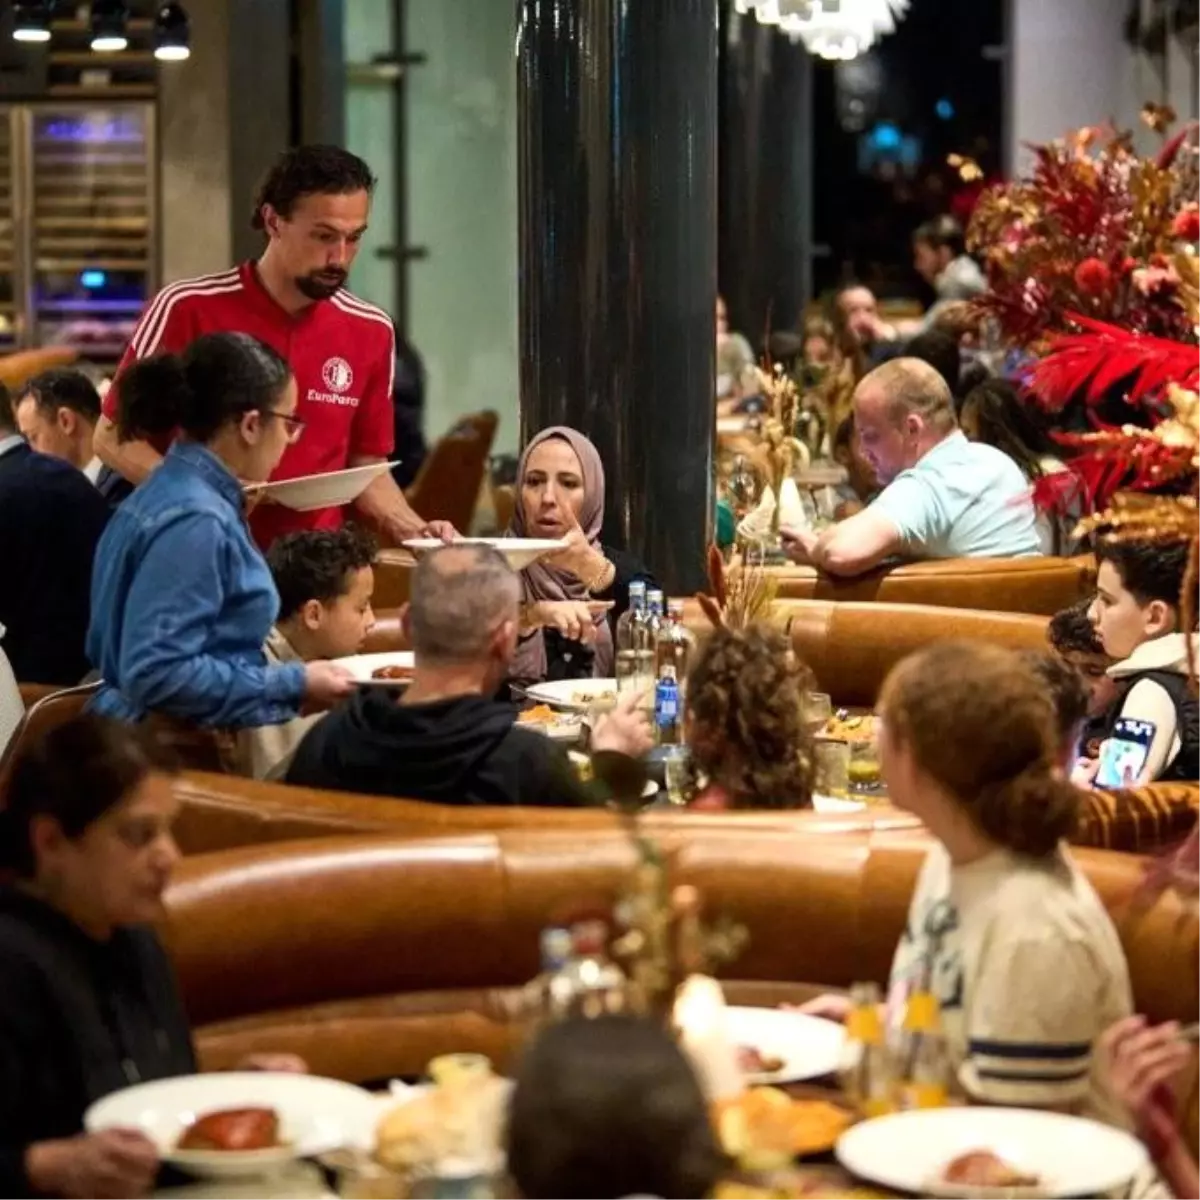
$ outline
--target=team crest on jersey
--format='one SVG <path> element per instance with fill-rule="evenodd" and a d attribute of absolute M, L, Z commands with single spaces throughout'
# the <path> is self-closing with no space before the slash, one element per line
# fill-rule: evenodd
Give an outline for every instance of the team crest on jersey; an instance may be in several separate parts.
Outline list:
<path fill-rule="evenodd" d="M 327 388 L 339 395 L 346 392 L 353 384 L 353 372 L 348 362 L 340 357 L 332 357 L 325 362 L 322 368 L 322 378 Z"/>

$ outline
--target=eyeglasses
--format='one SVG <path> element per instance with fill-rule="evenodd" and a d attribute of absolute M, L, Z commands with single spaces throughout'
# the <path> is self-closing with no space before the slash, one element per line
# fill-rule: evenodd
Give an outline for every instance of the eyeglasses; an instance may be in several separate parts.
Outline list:
<path fill-rule="evenodd" d="M 306 420 L 273 410 L 265 410 L 260 413 L 263 418 L 276 418 L 285 424 L 286 434 L 288 444 L 296 444 L 306 427 Z"/>

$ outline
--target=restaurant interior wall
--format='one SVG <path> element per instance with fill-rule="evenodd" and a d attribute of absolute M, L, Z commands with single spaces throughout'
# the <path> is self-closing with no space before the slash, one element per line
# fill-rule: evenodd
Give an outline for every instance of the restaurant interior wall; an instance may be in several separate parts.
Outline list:
<path fill-rule="evenodd" d="M 516 97 L 514 59 L 515 5 L 494 0 L 353 0 L 345 5 L 346 137 L 348 147 L 367 158 L 380 180 L 369 232 L 350 284 L 360 295 L 394 313 L 426 367 L 425 424 L 427 435 L 435 438 L 468 413 L 491 407 L 501 415 L 495 451 L 515 451 L 518 435 Z M 378 62 L 399 59 L 402 86 Z"/>

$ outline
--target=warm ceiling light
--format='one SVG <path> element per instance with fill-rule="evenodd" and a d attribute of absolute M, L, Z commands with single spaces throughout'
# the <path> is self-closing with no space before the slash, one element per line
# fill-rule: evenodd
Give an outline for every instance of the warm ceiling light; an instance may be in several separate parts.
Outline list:
<path fill-rule="evenodd" d="M 188 16 L 181 3 L 172 1 L 161 5 L 156 13 L 154 30 L 155 46 L 155 57 L 161 61 L 173 62 L 182 61 L 190 57 L 189 37 L 190 33 Z"/>
<path fill-rule="evenodd" d="M 92 0 L 91 9 L 91 50 L 99 52 L 118 52 L 128 48 L 127 26 L 127 9 L 123 0 Z"/>
<path fill-rule="evenodd" d="M 16 41 L 28 43 L 47 43 L 50 39 L 50 4 L 45 0 L 13 0 L 14 22 L 13 37 Z"/>

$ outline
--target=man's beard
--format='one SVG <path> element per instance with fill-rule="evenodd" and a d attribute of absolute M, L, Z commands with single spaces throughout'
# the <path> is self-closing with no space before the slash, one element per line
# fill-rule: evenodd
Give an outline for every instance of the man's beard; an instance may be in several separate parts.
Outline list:
<path fill-rule="evenodd" d="M 297 277 L 294 282 L 298 290 L 310 300 L 324 300 L 330 297 L 344 285 L 348 274 L 342 270 L 326 270 Z"/>

